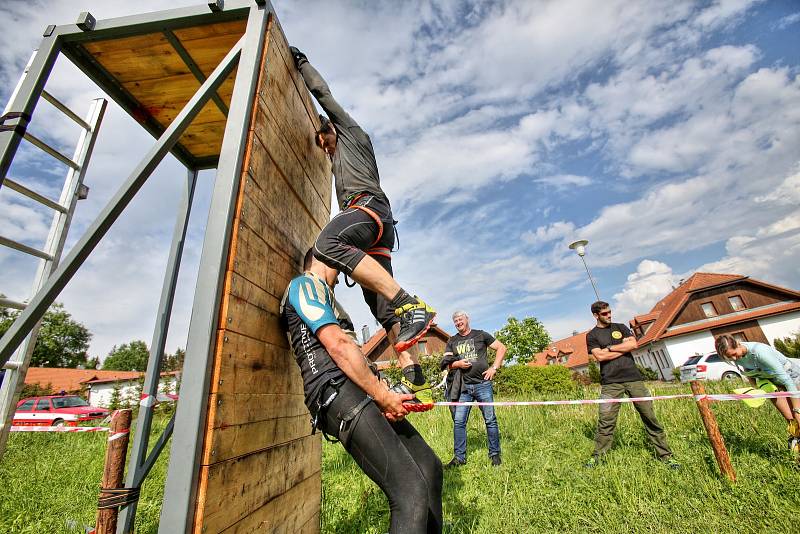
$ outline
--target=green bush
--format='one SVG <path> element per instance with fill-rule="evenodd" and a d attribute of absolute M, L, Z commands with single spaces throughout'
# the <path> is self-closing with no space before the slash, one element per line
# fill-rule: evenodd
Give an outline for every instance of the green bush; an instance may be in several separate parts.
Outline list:
<path fill-rule="evenodd" d="M 497 394 L 507 395 L 530 396 L 536 394 L 544 394 L 570 392 L 575 389 L 575 383 L 571 377 L 571 372 L 567 367 L 559 365 L 553 365 L 542 367 L 533 367 L 521 364 L 504 367 L 500 370 L 494 380 Z"/>
<path fill-rule="evenodd" d="M 420 364 L 423 370 L 423 374 L 433 387 L 441 382 L 443 373 L 439 367 L 442 356 L 441 354 L 432 354 L 432 355 L 420 357 Z M 388 379 L 390 384 L 394 384 L 400 381 L 402 377 L 402 370 L 397 366 L 397 361 L 393 361 L 391 366 L 380 372 L 384 377 Z M 443 394 L 441 389 L 434 390 L 434 396 L 437 397 Z M 435 400 L 441 400 L 436 397 Z"/>
<path fill-rule="evenodd" d="M 635 364 L 643 377 L 645 381 L 652 381 L 659 380 L 660 378 L 659 374 L 655 371 L 648 367 L 643 366 L 638 364 Z"/>
<path fill-rule="evenodd" d="M 601 379 L 600 369 L 598 363 L 594 360 L 590 360 L 588 367 L 588 373 L 589 377 L 593 383 L 600 383 Z"/>
<path fill-rule="evenodd" d="M 680 367 L 676 367 L 672 369 L 672 374 L 673 378 L 677 381 L 680 381 L 681 374 L 681 370 Z"/>

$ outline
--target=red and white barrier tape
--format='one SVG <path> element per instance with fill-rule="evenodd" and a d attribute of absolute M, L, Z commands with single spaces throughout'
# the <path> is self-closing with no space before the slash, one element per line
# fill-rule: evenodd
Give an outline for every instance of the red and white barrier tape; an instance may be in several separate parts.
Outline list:
<path fill-rule="evenodd" d="M 65 432 L 70 433 L 93 432 L 104 432 L 109 431 L 109 427 L 71 427 L 61 426 L 57 427 L 49 426 L 11 426 L 9 431 L 16 432 Z"/>
<path fill-rule="evenodd" d="M 111 435 L 108 439 L 109 442 L 113 441 L 129 434 L 129 429 L 125 429 Z"/>
<path fill-rule="evenodd" d="M 558 405 L 583 405 L 596 404 L 627 403 L 660 400 L 666 400 L 686 398 L 692 398 L 696 400 L 727 401 L 765 398 L 773 398 L 798 397 L 800 394 L 789 392 L 776 392 L 760 394 L 706 394 L 702 395 L 684 394 L 640 397 L 610 398 L 571 400 L 537 401 L 506 401 L 484 402 L 435 402 L 434 406 L 535 406 Z"/>

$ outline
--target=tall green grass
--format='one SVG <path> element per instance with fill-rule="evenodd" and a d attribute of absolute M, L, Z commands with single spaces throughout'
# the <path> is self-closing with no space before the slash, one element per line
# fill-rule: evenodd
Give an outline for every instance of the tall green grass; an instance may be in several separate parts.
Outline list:
<path fill-rule="evenodd" d="M 489 466 L 484 427 L 478 409 L 473 410 L 468 427 L 468 465 L 445 472 L 443 506 L 446 533 L 600 532 L 691 533 L 797 532 L 800 513 L 800 469 L 786 449 L 784 421 L 770 405 L 753 410 L 736 401 L 713 404 L 739 480 L 731 485 L 720 476 L 696 408 L 690 399 L 657 402 L 656 409 L 683 470 L 673 472 L 655 460 L 633 406 L 622 405 L 615 443 L 606 463 L 592 471 L 581 467 L 592 451 L 597 406 L 497 407 L 504 461 L 500 469 Z M 92 525 L 106 438 L 103 434 L 41 434 L 13 434 L 0 468 L 0 533 L 45 533 L 82 532 L 81 525 Z M 325 444 L 323 451 L 322 531 L 328 533 L 383 533 L 388 531 L 388 505 L 382 493 L 359 469 L 339 445 Z M 452 457 L 452 423 L 446 407 L 409 416 L 444 463 Z M 138 513 L 137 533 L 156 533 L 167 460 L 161 457 L 144 487 Z M 690 392 L 686 386 L 654 385 L 655 394 Z M 721 385 L 709 384 L 709 391 L 728 391 Z M 597 397 L 596 389 L 584 392 L 587 398 Z M 70 530 L 66 520 L 73 520 L 78 526 Z"/>

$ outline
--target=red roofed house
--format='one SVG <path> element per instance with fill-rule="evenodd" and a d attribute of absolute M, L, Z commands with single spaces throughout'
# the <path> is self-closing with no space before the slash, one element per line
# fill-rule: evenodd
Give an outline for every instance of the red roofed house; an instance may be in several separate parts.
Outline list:
<path fill-rule="evenodd" d="M 527 365 L 532 366 L 542 366 L 558 364 L 563 365 L 574 371 L 584 373 L 588 372 L 589 357 L 586 342 L 586 336 L 587 332 L 581 332 L 567 338 L 553 342 L 543 351 L 535 354 L 532 359 Z"/>
<path fill-rule="evenodd" d="M 755 341 L 772 344 L 775 339 L 789 336 L 800 329 L 800 292 L 739 275 L 695 273 L 657 303 L 649 313 L 637 316 L 629 323 L 639 342 L 639 349 L 632 352 L 636 362 L 658 371 L 663 379 L 672 379 L 672 368 L 681 366 L 691 355 L 713 353 L 715 335 L 728 334 L 744 341 Z"/>
<path fill-rule="evenodd" d="M 118 390 L 121 398 L 131 397 L 139 392 L 139 382 L 144 373 L 136 371 L 127 371 L 34 367 L 30 367 L 26 373 L 25 384 L 37 384 L 41 387 L 50 387 L 52 394 L 57 394 L 62 391 L 72 394 L 82 394 L 86 392 L 90 405 L 107 407 L 110 403 L 114 389 Z M 166 372 L 161 374 L 159 390 L 163 392 L 176 393 L 179 372 Z"/>
<path fill-rule="evenodd" d="M 381 328 L 368 340 L 363 344 L 362 351 L 369 360 L 375 362 L 381 370 L 387 368 L 395 358 L 394 350 L 390 347 L 386 334 L 385 329 Z M 444 352 L 446 343 L 450 336 L 447 332 L 434 324 L 417 344 L 419 354 L 422 355 L 440 354 Z"/>

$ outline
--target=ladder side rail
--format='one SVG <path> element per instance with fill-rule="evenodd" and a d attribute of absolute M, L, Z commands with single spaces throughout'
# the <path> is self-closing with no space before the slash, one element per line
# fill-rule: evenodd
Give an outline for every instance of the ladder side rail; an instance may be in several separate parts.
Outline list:
<path fill-rule="evenodd" d="M 78 193 L 81 188 L 107 105 L 107 101 L 101 97 L 92 102 L 86 121 L 91 127 L 87 130 L 82 130 L 75 150 L 74 159 L 79 162 L 79 170 L 69 168 L 59 201 L 60 205 L 68 207 L 65 212 L 56 212 L 49 233 L 44 249 L 51 259 L 40 261 L 33 286 L 32 294 L 36 294 L 44 285 L 59 263 L 72 219 L 79 198 Z M 15 368 L 7 370 L 3 382 L 0 386 L 0 460 L 4 454 L 13 417 L 34 348 L 41 322 L 40 320 L 31 330 L 20 346 L 9 360 Z"/>
<path fill-rule="evenodd" d="M 8 119 L 0 126 L 0 189 L 2 185 L 2 180 L 8 172 L 36 105 L 61 49 L 61 40 L 58 35 L 53 34 L 43 38 L 38 49 L 34 52 L 29 63 L 6 106 L 4 114 L 14 113 L 19 115 Z"/>

